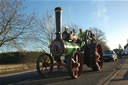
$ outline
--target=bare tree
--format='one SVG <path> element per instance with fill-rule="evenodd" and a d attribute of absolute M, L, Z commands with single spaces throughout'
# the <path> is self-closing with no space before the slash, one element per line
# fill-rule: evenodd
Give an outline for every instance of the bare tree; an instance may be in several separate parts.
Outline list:
<path fill-rule="evenodd" d="M 100 44 L 102 45 L 104 52 L 106 50 L 110 50 L 109 46 L 106 44 L 107 42 L 105 34 L 103 31 L 95 27 L 94 28 L 90 28 L 91 31 L 95 34 L 96 38 L 96 42 L 102 43 Z"/>
<path fill-rule="evenodd" d="M 5 44 L 10 44 L 8 43 L 14 41 L 14 44 L 18 42 L 20 42 L 20 40 L 18 41 L 17 39 L 24 37 L 21 35 L 25 34 L 26 29 L 32 24 L 33 17 L 31 16 L 25 16 L 22 12 L 22 11 L 25 7 L 23 5 L 23 1 L 21 0 L 1 0 L 0 3 L 0 47 Z"/>
<path fill-rule="evenodd" d="M 47 51 L 48 52 L 49 51 L 48 47 L 51 43 L 55 37 L 55 30 L 56 32 L 55 25 L 55 20 L 53 14 L 48 12 L 47 10 L 47 15 L 46 16 L 42 18 L 38 18 L 37 21 L 37 29 L 38 29 L 36 33 L 37 39 L 36 37 L 36 41 L 40 41 L 37 43 L 40 43 L 40 47 L 43 51 Z"/>
<path fill-rule="evenodd" d="M 99 29 L 95 27 L 94 28 L 90 28 L 90 30 L 94 33 L 96 37 L 96 41 L 104 43 L 106 42 L 106 37 L 104 32 Z"/>

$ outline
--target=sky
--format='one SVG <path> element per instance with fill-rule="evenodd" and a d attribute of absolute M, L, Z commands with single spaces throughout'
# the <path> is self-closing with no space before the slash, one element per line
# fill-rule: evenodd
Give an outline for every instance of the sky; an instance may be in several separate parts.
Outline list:
<path fill-rule="evenodd" d="M 34 11 L 37 15 L 38 16 L 45 16 L 47 11 L 54 13 L 54 9 L 57 7 L 61 7 L 63 10 L 62 18 L 63 23 L 61 24 L 65 24 L 74 23 L 78 25 L 84 30 L 88 29 L 91 27 L 96 27 L 104 32 L 107 39 L 107 45 L 112 49 L 118 48 L 118 47 L 120 43 L 123 48 L 125 44 L 126 45 L 128 37 L 128 0 L 25 0 L 24 4 L 28 7 L 25 10 L 26 13 L 31 13 Z"/>

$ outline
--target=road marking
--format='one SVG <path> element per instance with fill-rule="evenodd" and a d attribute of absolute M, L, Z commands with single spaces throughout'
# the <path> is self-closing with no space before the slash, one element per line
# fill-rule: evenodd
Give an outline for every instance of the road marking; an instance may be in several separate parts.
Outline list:
<path fill-rule="evenodd" d="M 118 68 L 118 72 L 117 70 L 114 71 L 105 78 L 101 80 L 100 81 L 97 85 L 108 85 L 113 78 L 120 72 L 120 70 L 124 65 L 125 64 L 121 64 Z"/>

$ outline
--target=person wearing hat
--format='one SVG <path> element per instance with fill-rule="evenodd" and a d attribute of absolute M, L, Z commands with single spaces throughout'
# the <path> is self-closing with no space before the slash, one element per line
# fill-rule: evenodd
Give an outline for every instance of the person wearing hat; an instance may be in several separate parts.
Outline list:
<path fill-rule="evenodd" d="M 67 25 L 65 28 L 65 30 L 62 34 L 62 36 L 63 40 L 68 41 L 69 41 L 70 37 L 69 28 Z"/>
<path fill-rule="evenodd" d="M 73 42 L 77 42 L 78 36 L 76 34 L 75 29 L 72 29 L 72 40 Z"/>

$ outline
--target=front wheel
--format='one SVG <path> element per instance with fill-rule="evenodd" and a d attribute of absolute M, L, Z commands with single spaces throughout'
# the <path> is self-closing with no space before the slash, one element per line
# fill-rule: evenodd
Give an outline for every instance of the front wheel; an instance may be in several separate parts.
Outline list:
<path fill-rule="evenodd" d="M 52 72 L 53 68 L 53 60 L 50 54 L 45 53 L 45 54 L 40 55 L 38 58 L 36 66 L 37 70 L 37 71 L 41 76 L 46 77 Z"/>
<path fill-rule="evenodd" d="M 70 75 L 74 78 L 76 79 L 77 77 L 78 79 L 82 71 L 83 66 L 82 57 L 79 52 L 74 52 L 71 57 L 71 61 L 69 62 L 71 62 L 69 66 L 70 66 L 69 71 Z"/>

